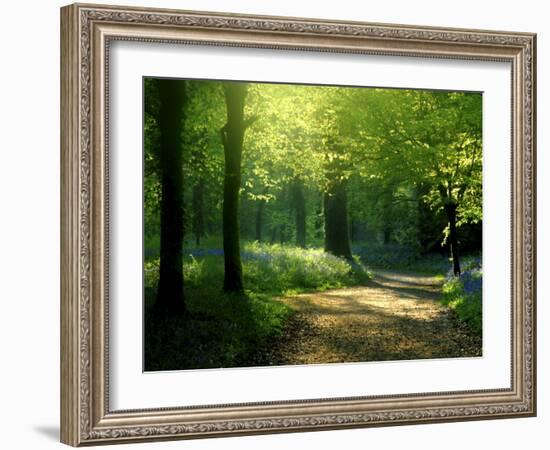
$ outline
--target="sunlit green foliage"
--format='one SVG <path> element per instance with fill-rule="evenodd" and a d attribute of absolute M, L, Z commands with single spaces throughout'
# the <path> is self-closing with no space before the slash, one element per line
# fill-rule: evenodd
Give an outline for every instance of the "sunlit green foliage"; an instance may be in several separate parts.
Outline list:
<path fill-rule="evenodd" d="M 387 268 L 414 268 L 430 273 L 444 273 L 452 257 L 457 275 L 459 254 L 481 251 L 482 191 L 482 94 L 476 93 L 399 89 L 247 83 L 244 110 L 242 153 L 239 157 L 239 186 L 237 207 L 231 207 L 239 219 L 238 235 L 245 294 L 236 296 L 221 294 L 224 283 L 224 225 L 222 218 L 227 179 L 238 175 L 228 172 L 225 135 L 228 117 L 226 92 L 230 82 L 199 80 L 182 80 L 186 83 L 182 137 L 183 209 L 184 221 L 183 268 L 189 325 L 177 331 L 179 324 L 166 325 L 166 332 L 180 333 L 175 341 L 189 349 L 200 344 L 204 357 L 197 354 L 184 364 L 176 350 L 163 367 L 211 367 L 236 365 L 250 357 L 253 348 L 279 332 L 290 312 L 274 300 L 273 296 L 362 284 L 370 277 L 363 264 Z M 159 162 L 158 91 L 152 79 L 144 79 L 144 238 L 146 299 L 153 304 L 158 277 L 161 189 Z M 471 301 L 458 278 L 447 282 L 445 301 L 476 328 L 482 295 Z M 162 359 L 162 341 L 152 339 L 146 352 Z M 157 326 L 163 321 L 158 317 L 150 322 Z"/>
<path fill-rule="evenodd" d="M 321 197 L 333 178 L 347 180 L 350 216 L 360 228 L 368 229 L 372 239 L 410 245 L 420 251 L 432 250 L 442 243 L 448 230 L 443 204 L 450 201 L 457 203 L 457 224 L 459 228 L 480 222 L 482 217 L 481 94 L 456 92 L 269 84 L 251 83 L 245 107 L 246 115 L 257 119 L 246 131 L 243 152 L 241 198 L 241 231 L 245 238 L 254 239 L 256 211 L 260 203 L 264 204 L 261 228 L 264 241 L 292 242 L 295 233 L 291 208 L 290 184 L 299 179 L 305 186 L 308 245 L 317 245 L 322 237 L 322 226 L 316 215 L 322 214 Z M 223 150 L 219 132 L 225 121 L 222 81 L 189 81 L 185 130 L 184 175 L 186 190 L 186 240 L 193 241 L 193 189 L 202 179 L 204 226 L 204 234 L 219 233 L 223 174 Z M 153 116 L 145 114 L 145 190 L 146 233 L 159 228 L 156 213 L 159 197 L 154 158 L 155 127 Z M 146 96 L 154 106 L 154 91 L 145 84 Z M 422 218 L 422 208 L 431 216 Z"/>
<path fill-rule="evenodd" d="M 309 291 L 321 291 L 332 288 L 361 284 L 369 281 L 370 273 L 357 259 L 354 264 L 356 270 L 352 270 L 352 265 L 348 262 L 318 249 L 305 249 L 277 244 L 262 244 L 255 242 L 245 244 L 242 254 L 243 266 L 248 294 L 255 293 L 262 293 L 276 295 L 286 295 Z M 187 289 L 207 289 L 212 286 L 219 287 L 219 281 L 223 274 L 223 258 L 218 251 L 194 251 L 184 256 L 184 271 Z M 158 279 L 159 258 L 153 258 L 145 263 L 145 286 L 149 289 L 155 289 Z"/>

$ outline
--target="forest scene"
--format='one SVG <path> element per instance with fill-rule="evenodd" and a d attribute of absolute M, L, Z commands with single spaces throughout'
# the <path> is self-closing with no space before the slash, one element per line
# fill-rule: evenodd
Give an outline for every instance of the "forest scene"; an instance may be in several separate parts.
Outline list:
<path fill-rule="evenodd" d="M 143 78 L 144 370 L 149 371 L 473 357 L 482 355 L 482 93 L 468 92 L 155 78 Z"/>

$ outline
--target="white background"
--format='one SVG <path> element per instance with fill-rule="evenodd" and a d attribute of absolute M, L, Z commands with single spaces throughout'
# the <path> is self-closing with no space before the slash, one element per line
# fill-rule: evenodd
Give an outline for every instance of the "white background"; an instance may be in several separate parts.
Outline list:
<path fill-rule="evenodd" d="M 2 201 L 0 227 L 0 297 L 3 306 L 0 312 L 1 365 L 0 394 L 2 422 L 2 447 L 12 449 L 39 449 L 58 448 L 59 386 L 59 17 L 58 7 L 63 3 L 55 1 L 28 1 L 17 6 L 14 1 L 3 6 L 1 91 L 0 96 L 0 189 Z M 539 156 L 538 160 L 539 186 L 538 230 L 548 229 L 548 209 L 542 203 L 550 188 L 548 177 L 543 177 L 549 161 L 543 149 L 549 144 L 544 124 L 550 120 L 548 89 L 544 82 L 550 75 L 547 44 L 550 34 L 546 31 L 549 15 L 543 8 L 544 2 L 485 2 L 465 0 L 459 3 L 415 1 L 358 2 L 351 0 L 305 2 L 296 0 L 259 1 L 231 0 L 135 1 L 129 3 L 136 5 L 369 21 L 528 31 L 538 32 L 539 74 Z M 149 444 L 141 444 L 145 448 L 238 449 L 370 448 L 400 448 L 451 449 L 480 448 L 484 445 L 506 449 L 525 448 L 544 448 L 543 440 L 549 430 L 548 353 L 548 309 L 545 299 L 549 287 L 545 276 L 548 266 L 541 256 L 549 250 L 548 233 L 538 233 L 539 303 L 539 416 L 535 418 L 339 431 Z"/>

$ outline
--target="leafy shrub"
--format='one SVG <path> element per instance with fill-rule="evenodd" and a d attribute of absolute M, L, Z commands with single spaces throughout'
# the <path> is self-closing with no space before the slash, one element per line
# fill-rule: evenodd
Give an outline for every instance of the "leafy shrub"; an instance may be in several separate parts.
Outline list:
<path fill-rule="evenodd" d="M 363 283 L 369 279 L 370 275 L 363 265 L 357 262 L 352 263 L 318 249 L 305 249 L 275 244 L 271 245 L 254 242 L 245 245 L 242 257 L 245 286 L 254 291 L 278 294 L 284 294 L 314 290 L 322 290 Z"/>
<path fill-rule="evenodd" d="M 447 276 L 447 280 L 443 286 L 443 296 L 442 303 L 448 306 L 455 311 L 460 319 L 468 324 L 472 330 L 478 334 L 482 334 L 482 270 L 480 258 L 465 258 L 462 265 L 464 270 L 459 277 L 455 277 L 450 270 Z"/>
<path fill-rule="evenodd" d="M 159 258 L 155 258 L 157 259 L 146 260 L 144 264 L 144 286 L 147 288 L 156 288 L 158 283 L 159 275 Z"/>
<path fill-rule="evenodd" d="M 315 290 L 322 290 L 366 283 L 372 276 L 357 256 L 350 262 L 325 252 L 320 249 L 306 249 L 276 244 L 262 244 L 255 241 L 244 244 L 241 254 L 245 286 L 248 292 L 267 293 L 278 295 Z M 195 249 L 191 251 L 184 251 L 184 274 L 186 286 L 197 287 L 221 286 L 224 272 L 223 249 Z M 145 285 L 154 288 L 158 282 L 159 258 L 147 260 L 145 266 Z"/>
<path fill-rule="evenodd" d="M 420 273 L 437 274 L 443 274 L 447 271 L 449 264 L 449 258 L 440 254 L 432 254 L 422 255 L 412 248 L 407 246 L 395 244 L 378 244 L 367 243 L 360 245 L 353 246 L 353 252 L 369 267 L 374 267 L 386 269 L 392 269 L 413 270 Z"/>

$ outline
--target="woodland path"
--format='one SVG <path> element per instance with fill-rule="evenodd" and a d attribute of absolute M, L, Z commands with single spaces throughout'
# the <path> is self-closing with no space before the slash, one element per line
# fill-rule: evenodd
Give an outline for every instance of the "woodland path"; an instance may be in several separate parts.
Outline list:
<path fill-rule="evenodd" d="M 481 356 L 481 338 L 474 335 L 456 317 L 453 311 L 439 303 L 442 281 L 434 277 L 419 274 L 389 271 L 376 271 L 372 280 L 365 286 L 336 289 L 323 292 L 303 294 L 281 299 L 296 312 L 281 336 L 259 355 L 259 365 L 283 365 L 372 361 Z"/>

